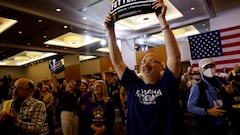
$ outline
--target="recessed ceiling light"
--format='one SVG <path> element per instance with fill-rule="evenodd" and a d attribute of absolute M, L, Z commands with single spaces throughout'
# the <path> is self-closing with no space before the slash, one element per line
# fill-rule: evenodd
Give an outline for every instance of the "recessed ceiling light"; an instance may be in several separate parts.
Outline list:
<path fill-rule="evenodd" d="M 39 23 L 43 22 L 40 18 L 38 21 Z"/>
<path fill-rule="evenodd" d="M 56 8 L 55 11 L 57 12 L 61 12 L 63 10 L 60 8 Z"/>
<path fill-rule="evenodd" d="M 195 7 L 193 6 L 189 9 L 192 11 L 196 10 L 195 9 Z"/>
<path fill-rule="evenodd" d="M 63 27 L 66 29 L 69 27 L 66 25 Z"/>
<path fill-rule="evenodd" d="M 107 44 L 106 40 L 104 39 L 103 38 L 100 42 L 101 45 L 103 46 Z"/>
<path fill-rule="evenodd" d="M 80 11 L 86 11 L 87 9 L 87 7 L 85 7 Z"/>
<path fill-rule="evenodd" d="M 147 17 L 145 18 L 142 19 L 144 20 L 148 20 L 150 18 Z"/>
<path fill-rule="evenodd" d="M 22 31 L 18 31 L 18 34 L 22 34 L 23 32 Z"/>
<path fill-rule="evenodd" d="M 45 36 L 44 34 L 43 38 L 47 38 L 46 34 Z"/>

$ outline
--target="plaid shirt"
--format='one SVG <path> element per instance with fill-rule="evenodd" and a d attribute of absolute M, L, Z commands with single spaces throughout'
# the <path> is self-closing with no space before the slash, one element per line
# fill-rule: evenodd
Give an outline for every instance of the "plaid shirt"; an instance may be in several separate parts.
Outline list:
<path fill-rule="evenodd" d="M 38 100 L 31 97 L 28 97 L 21 105 L 19 112 L 17 112 L 17 121 L 14 123 L 17 128 L 19 129 L 18 134 L 21 135 L 44 135 L 48 133 L 48 125 L 46 122 L 46 116 L 47 116 L 46 112 L 46 108 L 44 103 Z M 1 111 L 3 109 L 1 108 L 0 108 Z"/>

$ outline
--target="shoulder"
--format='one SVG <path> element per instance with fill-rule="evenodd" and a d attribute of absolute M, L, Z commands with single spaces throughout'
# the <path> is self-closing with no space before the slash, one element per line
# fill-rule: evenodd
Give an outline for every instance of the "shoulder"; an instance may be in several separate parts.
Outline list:
<path fill-rule="evenodd" d="M 181 76 L 178 77 L 180 78 L 175 78 L 173 74 L 169 69 L 167 66 L 166 69 L 164 71 L 163 75 L 160 80 L 164 82 L 165 82 L 166 86 L 168 83 L 168 85 L 175 86 L 179 85 L 181 80 Z"/>
<path fill-rule="evenodd" d="M 30 97 L 32 98 L 29 98 L 26 102 L 26 104 L 31 105 L 38 105 L 45 106 L 44 102 L 37 99 Z"/>
<path fill-rule="evenodd" d="M 135 75 L 136 77 L 136 73 L 132 70 L 130 70 L 127 66 L 124 71 L 123 77 L 124 76 Z"/>
<path fill-rule="evenodd" d="M 206 87 L 204 82 L 201 80 L 200 81 L 196 81 L 191 87 L 190 90 L 193 92 L 198 92 Z"/>

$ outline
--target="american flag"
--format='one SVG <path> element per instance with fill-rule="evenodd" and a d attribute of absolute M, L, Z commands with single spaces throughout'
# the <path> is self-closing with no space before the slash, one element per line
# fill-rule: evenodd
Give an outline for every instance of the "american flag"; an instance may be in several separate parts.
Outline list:
<path fill-rule="evenodd" d="M 240 67 L 240 24 L 239 26 L 231 27 L 205 33 L 191 36 L 188 37 L 190 47 L 191 57 L 191 61 L 190 59 L 191 64 L 194 68 L 198 68 L 198 62 L 203 58 L 212 58 L 215 62 L 217 71 L 220 72 L 223 67 L 226 67 L 231 70 L 232 69 L 234 64 L 238 64 Z"/>

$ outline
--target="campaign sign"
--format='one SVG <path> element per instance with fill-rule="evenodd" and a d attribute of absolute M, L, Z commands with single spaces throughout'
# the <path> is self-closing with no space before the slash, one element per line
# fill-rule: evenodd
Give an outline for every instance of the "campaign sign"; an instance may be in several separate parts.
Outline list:
<path fill-rule="evenodd" d="M 58 59 L 55 58 L 51 59 L 49 63 L 49 67 L 52 73 L 53 74 L 57 74 L 63 71 L 64 71 L 64 66 L 62 62 L 61 63 L 61 59 Z"/>
<path fill-rule="evenodd" d="M 143 14 L 155 12 L 152 9 L 153 0 L 112 0 L 111 6 L 111 10 L 113 17 L 113 21 L 115 22 L 122 19 L 132 16 Z"/>

